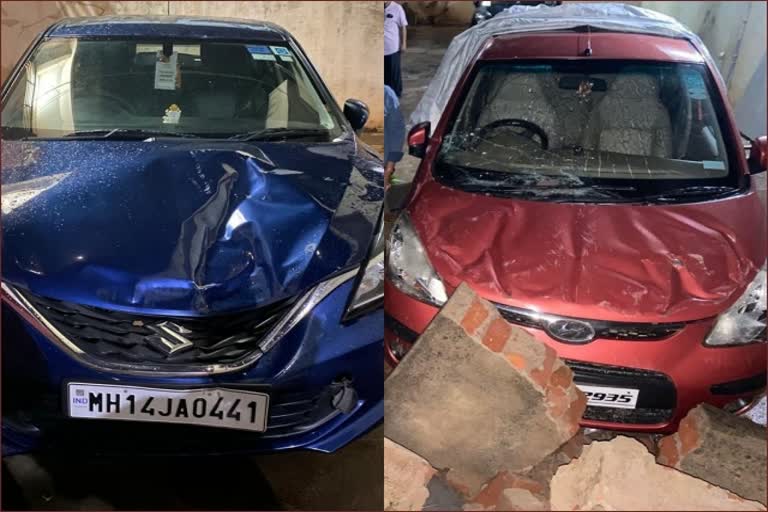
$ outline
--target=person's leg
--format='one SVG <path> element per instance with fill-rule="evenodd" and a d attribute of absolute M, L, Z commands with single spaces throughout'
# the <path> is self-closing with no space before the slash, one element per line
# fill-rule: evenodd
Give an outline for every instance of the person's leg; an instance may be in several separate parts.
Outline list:
<path fill-rule="evenodd" d="M 392 67 L 393 55 L 384 55 L 384 81 L 385 85 L 392 87 L 394 91 L 393 82 L 393 71 Z"/>
<path fill-rule="evenodd" d="M 391 55 L 392 59 L 392 85 L 390 85 L 395 92 L 398 98 L 401 97 L 402 91 L 401 63 L 401 52 L 399 51 Z"/>

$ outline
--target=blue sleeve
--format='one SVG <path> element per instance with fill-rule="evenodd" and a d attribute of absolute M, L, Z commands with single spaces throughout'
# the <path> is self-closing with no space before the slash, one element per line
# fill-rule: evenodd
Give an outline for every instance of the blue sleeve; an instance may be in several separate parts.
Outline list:
<path fill-rule="evenodd" d="M 397 96 L 389 86 L 385 86 L 385 117 L 384 121 L 385 129 L 385 141 L 384 145 L 385 161 L 398 162 L 403 158 L 403 147 L 405 143 L 405 122 L 399 106 L 399 102 Z"/>

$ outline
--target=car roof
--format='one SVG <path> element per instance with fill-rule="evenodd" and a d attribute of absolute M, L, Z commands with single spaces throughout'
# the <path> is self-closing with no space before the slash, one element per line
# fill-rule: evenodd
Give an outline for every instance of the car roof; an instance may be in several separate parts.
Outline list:
<path fill-rule="evenodd" d="M 66 18 L 56 23 L 49 28 L 46 35 L 50 37 L 147 37 L 226 40 L 261 40 L 279 42 L 288 41 L 291 36 L 286 30 L 275 24 L 269 22 L 228 18 L 220 18 L 181 16 L 104 16 L 102 17 L 88 17 Z"/>
<path fill-rule="evenodd" d="M 489 38 L 477 57 L 480 60 L 543 59 L 554 58 L 574 59 L 579 58 L 596 60 L 603 59 L 703 63 L 706 57 L 687 39 L 637 33 L 564 30 L 562 31 L 518 33 L 499 35 Z M 589 46 L 591 54 L 587 57 L 586 50 Z"/>

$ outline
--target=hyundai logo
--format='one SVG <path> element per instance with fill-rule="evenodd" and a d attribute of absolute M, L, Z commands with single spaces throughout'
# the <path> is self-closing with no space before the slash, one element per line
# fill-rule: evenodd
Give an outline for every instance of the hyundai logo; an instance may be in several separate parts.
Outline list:
<path fill-rule="evenodd" d="M 545 327 L 546 332 L 553 338 L 559 341 L 567 343 L 587 343 L 591 341 L 595 338 L 596 332 L 590 323 L 578 320 L 566 319 L 560 319 L 551 322 Z"/>

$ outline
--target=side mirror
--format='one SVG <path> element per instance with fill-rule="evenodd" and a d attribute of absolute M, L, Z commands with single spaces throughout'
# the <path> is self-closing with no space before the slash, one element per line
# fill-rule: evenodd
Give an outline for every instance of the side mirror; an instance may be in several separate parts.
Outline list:
<path fill-rule="evenodd" d="M 430 122 L 423 122 L 414 126 L 410 131 L 408 135 L 408 150 L 410 155 L 419 158 L 423 158 L 425 155 L 429 140 L 431 127 Z"/>
<path fill-rule="evenodd" d="M 752 141 L 748 162 L 749 170 L 750 174 L 757 174 L 765 172 L 768 167 L 768 136 L 761 136 Z"/>
<path fill-rule="evenodd" d="M 350 123 L 355 132 L 361 130 L 365 125 L 369 117 L 369 108 L 364 102 L 354 99 L 349 99 L 345 101 L 343 111 L 345 117 Z"/>

